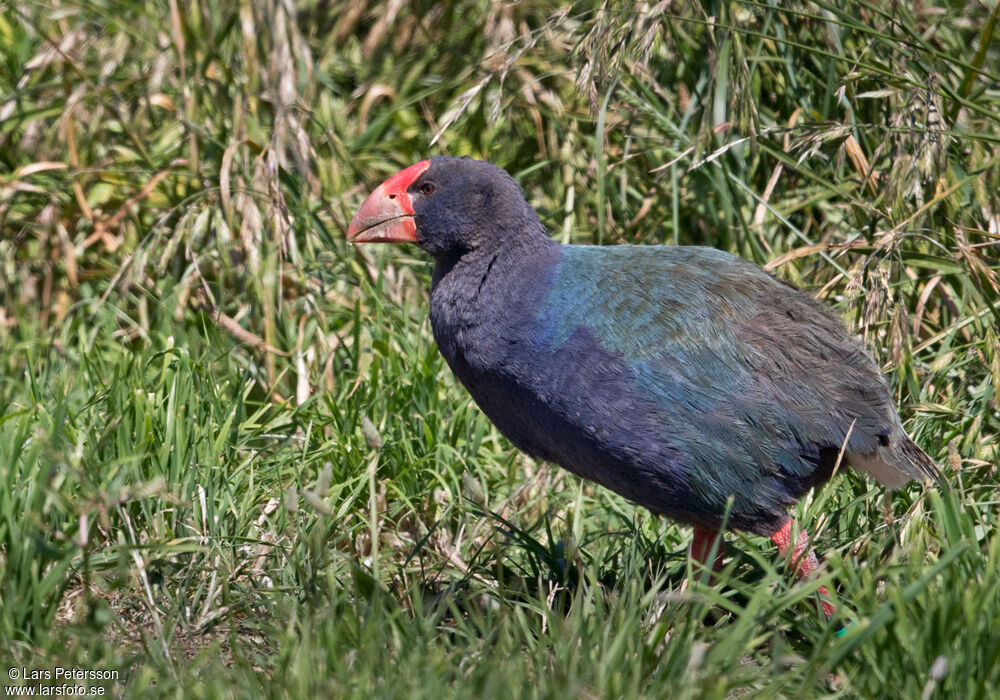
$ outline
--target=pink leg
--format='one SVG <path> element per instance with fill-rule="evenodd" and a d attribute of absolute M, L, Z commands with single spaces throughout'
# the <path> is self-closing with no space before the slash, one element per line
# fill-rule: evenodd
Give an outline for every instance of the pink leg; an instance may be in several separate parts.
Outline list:
<path fill-rule="evenodd" d="M 694 534 L 691 544 L 690 550 L 692 559 L 707 566 L 715 541 L 719 534 L 717 530 L 709 530 L 694 526 L 693 530 Z M 715 559 L 712 566 L 712 570 L 717 572 L 721 570 L 723 566 L 725 548 L 725 544 L 724 540 L 720 538 L 718 544 Z"/>
<path fill-rule="evenodd" d="M 797 540 L 792 548 L 791 518 L 784 523 L 780 529 L 771 536 L 772 541 L 776 544 L 782 557 L 789 558 L 789 550 L 791 549 L 791 561 L 797 575 L 801 579 L 807 578 L 817 570 L 819 565 L 817 557 L 811 549 L 807 549 L 809 536 L 804 530 L 800 532 Z M 819 605 L 827 620 L 834 614 L 835 606 L 828 600 L 829 592 L 825 586 L 819 586 L 818 591 L 821 596 Z"/>

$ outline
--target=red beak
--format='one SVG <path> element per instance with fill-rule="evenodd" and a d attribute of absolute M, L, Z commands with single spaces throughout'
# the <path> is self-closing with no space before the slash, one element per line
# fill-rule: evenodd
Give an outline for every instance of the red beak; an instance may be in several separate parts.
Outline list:
<path fill-rule="evenodd" d="M 358 210 L 350 223 L 347 234 L 348 240 L 356 243 L 367 242 L 417 242 L 417 236 L 414 218 L 415 213 L 407 189 L 430 165 L 430 160 L 424 160 L 401 171 L 384 182 L 369 195 Z"/>

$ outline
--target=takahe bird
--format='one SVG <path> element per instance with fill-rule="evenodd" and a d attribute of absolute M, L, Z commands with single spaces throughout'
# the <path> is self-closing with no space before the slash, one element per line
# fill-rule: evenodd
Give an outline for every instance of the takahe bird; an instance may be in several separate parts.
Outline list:
<path fill-rule="evenodd" d="M 433 157 L 403 170 L 380 185 L 363 203 L 348 227 L 353 242 L 413 242 L 435 258 L 429 309 L 434 338 L 449 366 L 490 420 L 517 448 L 605 486 L 653 512 L 694 526 L 692 556 L 705 563 L 721 527 L 770 536 L 784 557 L 791 551 L 800 577 L 818 566 L 804 531 L 793 544 L 788 509 L 810 489 L 828 480 L 841 459 L 891 488 L 938 474 L 935 464 L 905 433 L 880 369 L 834 315 L 815 300 L 738 256 L 707 247 L 562 245 L 552 240 L 514 179 L 498 166 L 467 158 Z M 833 605 L 823 600 L 828 618 Z"/>

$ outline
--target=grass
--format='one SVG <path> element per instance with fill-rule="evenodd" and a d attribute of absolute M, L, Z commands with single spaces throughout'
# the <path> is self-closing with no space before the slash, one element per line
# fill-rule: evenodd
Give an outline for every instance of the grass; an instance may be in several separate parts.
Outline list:
<path fill-rule="evenodd" d="M 446 3 L 167 3 L 0 1 L 0 650 L 10 669 L 113 669 L 120 678 L 97 683 L 113 696 L 661 697 L 802 696 L 993 697 L 1000 691 L 998 476 L 1000 353 L 1000 52 L 996 3 L 646 3 L 628 11 L 594 2 Z M 415 249 L 352 249 L 343 242 L 347 222 L 364 195 L 384 177 L 435 152 L 488 158 L 514 172 L 545 223 L 562 241 L 709 244 L 755 260 L 835 306 L 884 365 L 911 435 L 946 468 L 947 489 L 909 487 L 892 494 L 850 472 L 808 497 L 796 513 L 826 557 L 820 577 L 798 584 L 762 538 L 730 537 L 730 564 L 713 585 L 690 572 L 687 530 L 517 452 L 490 425 L 446 369 L 431 339 L 426 312 L 430 265 Z M 816 587 L 828 585 L 854 626 L 842 637 L 814 611 Z"/>

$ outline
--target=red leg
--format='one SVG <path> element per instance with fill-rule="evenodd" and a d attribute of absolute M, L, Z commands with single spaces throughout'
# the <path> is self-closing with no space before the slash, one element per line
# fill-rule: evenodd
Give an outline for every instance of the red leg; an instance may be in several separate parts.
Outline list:
<path fill-rule="evenodd" d="M 691 544 L 690 550 L 692 559 L 707 566 L 712 549 L 719 534 L 718 530 L 709 530 L 694 526 L 693 530 L 694 534 Z M 723 566 L 725 545 L 724 539 L 719 538 L 715 559 L 712 566 L 712 570 L 717 572 L 721 570 Z"/>
<path fill-rule="evenodd" d="M 791 519 L 788 519 L 780 529 L 771 536 L 772 541 L 777 545 L 780 555 L 787 559 L 791 550 L 791 561 L 797 576 L 801 579 L 807 578 L 817 570 L 819 565 L 818 560 L 814 552 L 808 548 L 808 535 L 805 530 L 801 531 L 793 547 L 792 544 Z M 818 591 L 821 597 L 818 603 L 827 620 L 833 615 L 835 608 L 828 599 L 829 593 L 825 586 L 819 586 Z"/>

